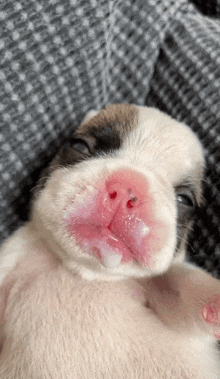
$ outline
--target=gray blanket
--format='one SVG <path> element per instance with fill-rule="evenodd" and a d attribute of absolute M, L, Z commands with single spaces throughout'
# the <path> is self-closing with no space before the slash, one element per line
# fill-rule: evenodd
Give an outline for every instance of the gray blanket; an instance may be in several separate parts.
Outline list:
<path fill-rule="evenodd" d="M 0 5 L 0 189 L 0 235 L 1 241 L 26 220 L 31 189 L 35 184 L 40 171 L 49 161 L 62 143 L 90 109 L 99 109 L 108 103 L 125 102 L 156 106 L 181 121 L 185 122 L 197 133 L 205 148 L 207 155 L 207 168 L 205 184 L 205 206 L 198 214 L 189 245 L 189 253 L 192 260 L 210 271 L 217 277 L 220 273 L 220 235 L 219 231 L 220 219 L 220 151 L 219 147 L 220 135 L 220 0 L 193 0 L 138 0 L 1 0 Z"/>

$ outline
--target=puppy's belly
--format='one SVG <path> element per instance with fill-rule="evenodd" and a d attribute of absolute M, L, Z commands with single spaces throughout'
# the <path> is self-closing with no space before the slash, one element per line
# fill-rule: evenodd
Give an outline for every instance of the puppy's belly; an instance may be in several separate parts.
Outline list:
<path fill-rule="evenodd" d="M 142 287 L 132 280 L 117 282 L 104 282 L 100 281 L 88 282 L 68 272 L 60 266 L 51 268 L 49 263 L 47 269 L 35 274 L 28 275 L 11 286 L 6 309 L 5 339 L 0 360 L 0 379 L 43 378 L 99 379 L 103 378 L 134 379 L 181 379 L 202 379 L 206 378 L 200 371 L 204 357 L 201 354 L 200 347 L 189 347 L 183 336 L 176 334 L 167 328 L 150 309 L 145 306 L 147 301 Z"/>

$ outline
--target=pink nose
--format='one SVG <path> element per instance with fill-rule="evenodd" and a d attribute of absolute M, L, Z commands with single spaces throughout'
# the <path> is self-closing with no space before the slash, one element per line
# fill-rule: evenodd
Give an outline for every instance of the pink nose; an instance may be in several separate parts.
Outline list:
<path fill-rule="evenodd" d="M 123 203 L 123 206 L 129 209 L 132 208 L 136 208 L 138 203 L 139 203 L 139 200 L 136 194 L 137 191 L 133 190 L 131 185 L 130 187 L 127 183 L 109 183 L 107 187 L 108 195 L 109 197 L 112 201 L 112 206 L 115 207 L 115 204 L 121 202 Z"/>
<path fill-rule="evenodd" d="M 136 254 L 143 249 L 143 244 L 150 231 L 150 227 L 152 222 L 151 217 L 151 201 L 149 197 L 147 180 L 139 173 L 129 170 L 122 170 L 113 173 L 107 182 L 106 187 L 108 196 L 108 200 L 107 202 L 108 206 L 105 210 L 105 216 L 108 211 L 111 215 L 111 221 L 108 227 L 110 231 L 134 251 L 135 246 Z"/>
<path fill-rule="evenodd" d="M 125 213 L 136 213 L 139 208 L 139 213 L 146 202 L 147 195 L 148 189 L 147 180 L 140 174 L 130 170 L 121 170 L 116 172 L 111 175 L 106 183 L 106 188 L 108 196 L 108 203 L 110 212 L 116 212 L 120 211 L 121 216 Z"/>
<path fill-rule="evenodd" d="M 101 256 L 106 265 L 112 264 L 109 259 L 110 254 L 115 260 L 115 256 L 122 256 L 122 262 L 126 262 L 134 259 L 138 261 L 147 263 L 151 254 L 160 248 L 161 242 L 161 236 L 158 235 L 158 227 L 160 230 L 160 224 L 153 213 L 153 204 L 152 199 L 149 193 L 149 187 L 147 179 L 141 174 L 135 171 L 128 169 L 121 169 L 109 175 L 108 179 L 96 186 L 97 190 L 96 195 L 87 196 L 84 203 L 75 204 L 74 221 L 71 221 L 71 231 L 79 236 L 84 245 L 91 249 L 96 248 Z"/>

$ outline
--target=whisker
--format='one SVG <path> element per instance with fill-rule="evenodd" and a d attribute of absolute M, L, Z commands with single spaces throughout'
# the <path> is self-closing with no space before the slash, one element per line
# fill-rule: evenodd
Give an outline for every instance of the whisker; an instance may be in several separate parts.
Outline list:
<path fill-rule="evenodd" d="M 184 227 L 187 225 L 183 224 L 177 223 L 177 228 L 180 229 L 182 227 Z M 188 226 L 186 227 L 187 229 L 188 230 L 194 231 L 192 230 L 194 230 L 193 226 Z"/>
<path fill-rule="evenodd" d="M 189 246 L 190 246 L 191 249 L 195 252 L 194 248 L 192 246 L 188 241 L 186 238 L 181 237 L 177 234 L 178 239 L 179 239 L 183 241 Z"/>

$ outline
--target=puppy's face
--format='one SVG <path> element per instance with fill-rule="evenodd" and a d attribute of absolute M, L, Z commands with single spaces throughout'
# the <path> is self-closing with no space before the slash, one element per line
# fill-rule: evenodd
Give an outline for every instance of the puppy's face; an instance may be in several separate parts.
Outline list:
<path fill-rule="evenodd" d="M 194 209 L 201 202 L 201 186 L 203 159 L 201 147 L 196 137 L 187 126 L 179 123 L 155 109 L 130 105 L 121 104 L 109 106 L 93 116 L 87 117 L 62 148 L 40 180 L 42 187 L 33 203 L 32 218 L 38 229 L 50 246 L 70 269 L 76 270 L 88 278 L 101 277 L 118 278 L 132 276 L 138 277 L 155 275 L 166 270 L 176 255 L 184 250 L 185 239 Z"/>

